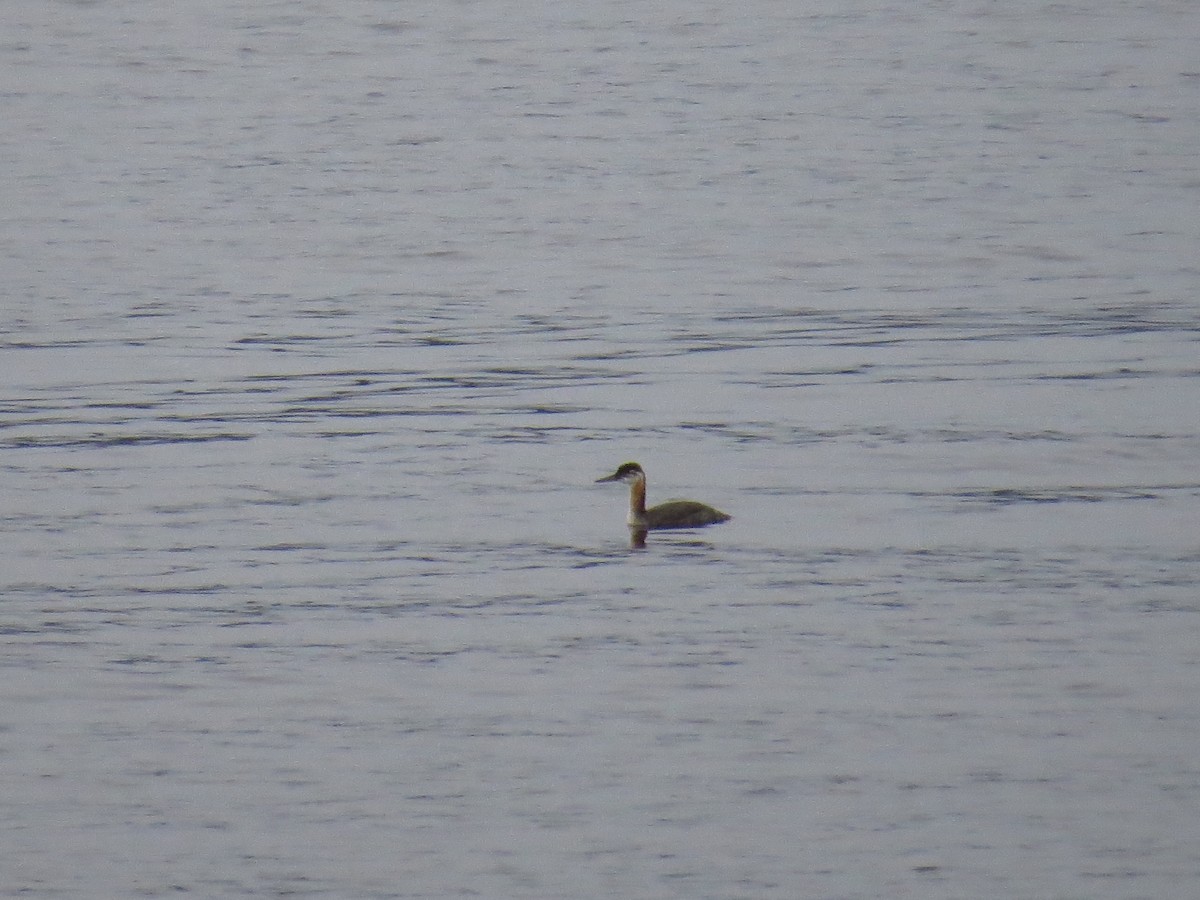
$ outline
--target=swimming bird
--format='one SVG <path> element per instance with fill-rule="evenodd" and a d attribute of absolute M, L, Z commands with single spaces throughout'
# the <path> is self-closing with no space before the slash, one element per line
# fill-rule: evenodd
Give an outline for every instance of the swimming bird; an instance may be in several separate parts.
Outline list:
<path fill-rule="evenodd" d="M 635 462 L 625 462 L 611 475 L 598 479 L 596 483 L 611 482 L 623 482 L 630 485 L 630 504 L 627 523 L 632 531 L 643 533 L 652 530 L 695 528 L 728 521 L 731 516 L 710 506 L 692 500 L 670 500 L 647 509 L 646 504 L 646 476 L 641 466 Z"/>

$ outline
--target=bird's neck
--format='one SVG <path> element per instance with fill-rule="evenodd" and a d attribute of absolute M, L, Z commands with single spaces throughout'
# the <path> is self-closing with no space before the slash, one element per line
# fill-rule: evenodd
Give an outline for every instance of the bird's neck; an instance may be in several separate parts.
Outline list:
<path fill-rule="evenodd" d="M 644 476 L 634 480 L 630 486 L 630 497 L 629 520 L 630 525 L 644 522 L 646 514 L 646 482 Z"/>

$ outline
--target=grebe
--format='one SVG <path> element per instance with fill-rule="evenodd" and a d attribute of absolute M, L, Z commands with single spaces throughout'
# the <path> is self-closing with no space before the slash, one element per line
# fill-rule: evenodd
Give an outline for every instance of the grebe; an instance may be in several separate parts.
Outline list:
<path fill-rule="evenodd" d="M 640 465 L 634 461 L 623 464 L 611 475 L 598 479 L 596 483 L 619 481 L 630 484 L 630 505 L 627 523 L 632 531 L 643 533 L 648 530 L 695 528 L 728 521 L 731 516 L 705 504 L 688 500 L 671 500 L 646 509 L 646 476 Z"/>

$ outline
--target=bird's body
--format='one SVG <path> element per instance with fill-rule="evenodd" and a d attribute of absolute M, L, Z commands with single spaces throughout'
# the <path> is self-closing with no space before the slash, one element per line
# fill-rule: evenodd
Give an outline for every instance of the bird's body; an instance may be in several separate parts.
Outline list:
<path fill-rule="evenodd" d="M 689 500 L 670 500 L 652 507 L 646 508 L 646 476 L 639 464 L 631 462 L 622 465 L 611 475 L 597 480 L 597 483 L 618 481 L 630 484 L 630 505 L 627 523 L 632 531 L 644 533 L 649 530 L 684 529 L 701 527 L 728 521 L 731 516 L 705 504 Z"/>
<path fill-rule="evenodd" d="M 656 530 L 693 528 L 722 523 L 730 519 L 729 515 L 700 502 L 687 500 L 670 500 L 649 508 L 645 512 L 647 530 Z"/>

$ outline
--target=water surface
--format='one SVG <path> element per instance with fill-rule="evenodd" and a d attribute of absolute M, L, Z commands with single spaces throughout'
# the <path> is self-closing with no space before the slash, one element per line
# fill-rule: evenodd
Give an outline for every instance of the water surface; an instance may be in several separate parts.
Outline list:
<path fill-rule="evenodd" d="M 4 896 L 624 897 L 1187 897 L 1197 883 L 1200 434 L 1197 14 L 1190 3 L 836 5 L 764 3 L 736 9 L 686 5 L 312 2 L 142 8 L 110 3 L 15 3 L 1 41 L 5 223 L 0 229 L 0 508 Z M 644 464 L 654 499 L 694 496 L 735 516 L 717 529 L 652 536 L 644 552 L 628 549 L 622 488 L 592 482 L 629 458 Z"/>

